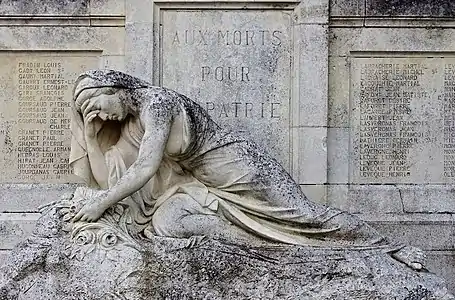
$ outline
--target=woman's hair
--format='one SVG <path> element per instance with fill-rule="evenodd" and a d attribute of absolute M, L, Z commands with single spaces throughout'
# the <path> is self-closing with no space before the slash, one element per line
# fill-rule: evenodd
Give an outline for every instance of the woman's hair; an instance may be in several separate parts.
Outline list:
<path fill-rule="evenodd" d="M 116 93 L 119 89 L 118 88 L 110 87 L 102 87 L 98 88 L 87 88 L 78 93 L 76 100 L 75 98 L 75 106 L 78 112 L 81 112 L 81 108 L 83 104 L 87 101 L 89 101 L 93 98 L 95 97 L 103 94 L 108 95 L 112 95 Z"/>

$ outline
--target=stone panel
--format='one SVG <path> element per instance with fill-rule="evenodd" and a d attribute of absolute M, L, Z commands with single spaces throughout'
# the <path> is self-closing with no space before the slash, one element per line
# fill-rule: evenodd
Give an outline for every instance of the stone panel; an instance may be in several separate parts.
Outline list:
<path fill-rule="evenodd" d="M 455 198 L 455 187 L 452 185 L 399 185 L 398 187 L 401 191 L 404 211 L 408 213 L 451 213 L 455 212 L 455 201 L 452 200 Z"/>
<path fill-rule="evenodd" d="M 58 183 L 75 182 L 76 178 L 72 176 L 68 163 L 71 136 L 70 131 L 70 122 L 72 94 L 72 88 L 74 80 L 84 70 L 98 67 L 99 52 L 64 52 L 5 51 L 0 54 L 0 63 L 3 67 L 0 72 L 0 80 L 2 84 L 0 98 L 0 136 L 1 150 L 3 158 L 0 162 L 0 183 Z"/>
<path fill-rule="evenodd" d="M 242 11 L 228 10 L 176 11 L 162 10 L 162 78 L 161 85 L 174 89 L 196 100 L 205 108 L 218 124 L 236 131 L 264 146 L 276 158 L 285 166 L 289 166 L 289 148 L 291 69 L 292 36 L 291 32 L 291 17 L 288 12 L 269 10 L 264 11 L 246 10 Z"/>
<path fill-rule="evenodd" d="M 332 184 L 335 183 L 339 184 L 341 183 L 345 184 L 348 183 L 349 165 L 349 128 L 327 128 L 327 179 L 328 183 Z"/>
<path fill-rule="evenodd" d="M 351 65 L 351 146 L 350 183 L 383 183 L 436 184 L 453 183 L 455 179 L 455 57 L 446 54 L 441 57 L 414 56 L 410 57 L 353 57 Z"/>
<path fill-rule="evenodd" d="M 291 113 L 293 114 L 294 126 L 327 126 L 327 114 L 328 66 L 328 41 L 327 26 L 319 25 L 297 25 L 295 29 L 298 48 L 296 52 L 299 56 L 299 64 L 298 77 L 299 98 L 294 99 L 299 102 L 295 104 L 296 109 Z"/>
<path fill-rule="evenodd" d="M 19 15 L 23 14 L 30 15 L 51 14 L 58 15 L 87 15 L 89 12 L 89 4 L 90 0 L 63 1 L 61 0 L 45 0 L 47 1 L 35 0 L 20 1 L 14 0 L 5 0 L 1 1 L 0 10 L 0 15 Z"/>
<path fill-rule="evenodd" d="M 403 213 L 402 195 L 400 189 L 393 185 L 343 185 L 330 185 L 328 188 L 328 204 L 351 213 L 363 213 L 380 216 L 393 213 Z"/>
<path fill-rule="evenodd" d="M 153 60 L 152 62 L 154 48 L 153 45 L 153 23 L 127 23 L 125 27 L 126 34 L 125 49 L 125 65 L 127 73 L 145 80 L 157 84 L 153 79 L 154 74 L 158 74 L 158 70 L 153 69 Z"/>
<path fill-rule="evenodd" d="M 452 28 L 439 29 L 441 28 L 389 28 L 385 27 L 381 28 L 371 28 L 366 27 L 362 28 L 331 28 L 330 39 L 330 56 L 349 56 L 352 51 L 373 51 L 377 52 L 384 51 L 401 51 L 405 52 L 416 51 L 452 51 L 455 47 L 455 30 Z"/>
<path fill-rule="evenodd" d="M 301 127 L 301 128 L 292 128 L 293 138 L 293 144 L 291 152 L 293 156 L 293 178 L 300 184 L 325 184 L 327 181 L 327 127 Z"/>
<path fill-rule="evenodd" d="M 38 211 L 39 206 L 52 202 L 60 198 L 63 194 L 71 192 L 76 188 L 75 184 L 2 184 L 0 190 L 0 212 L 34 212 Z"/>
<path fill-rule="evenodd" d="M 313 185 L 307 184 L 309 185 L 300 185 L 301 188 L 304 193 L 309 200 L 318 203 L 323 204 L 327 204 L 327 185 Z"/>
<path fill-rule="evenodd" d="M 121 27 L 72 27 L 68 26 L 64 27 L 39 27 L 0 27 L 0 50 L 32 49 L 35 50 L 59 50 L 70 51 L 77 50 L 81 51 L 91 49 L 103 51 L 103 55 L 125 55 L 125 29 Z"/>
<path fill-rule="evenodd" d="M 453 17 L 455 13 L 455 2 L 444 0 L 415 0 L 411 1 L 407 0 L 366 0 L 366 16 L 399 16 L 440 17 Z"/>

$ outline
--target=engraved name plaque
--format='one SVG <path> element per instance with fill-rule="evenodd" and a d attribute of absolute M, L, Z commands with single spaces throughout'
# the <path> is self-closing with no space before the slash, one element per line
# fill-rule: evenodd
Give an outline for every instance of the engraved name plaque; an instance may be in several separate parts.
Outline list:
<path fill-rule="evenodd" d="M 356 57 L 352 59 L 351 72 L 351 148 L 350 183 L 434 183 L 453 183 L 455 178 L 455 57 L 417 57 Z"/>
<path fill-rule="evenodd" d="M 0 183 L 56 183 L 77 182 L 76 177 L 72 175 L 68 163 L 71 136 L 70 129 L 70 104 L 72 100 L 73 81 L 81 72 L 98 66 L 98 58 L 93 52 L 42 52 L 38 51 L 22 52 L 11 51 L 0 53 L 0 63 L 2 67 L 0 71 L 1 82 L 0 93 L 0 133 L 1 153 L 0 168 L 4 171 L 0 172 Z"/>

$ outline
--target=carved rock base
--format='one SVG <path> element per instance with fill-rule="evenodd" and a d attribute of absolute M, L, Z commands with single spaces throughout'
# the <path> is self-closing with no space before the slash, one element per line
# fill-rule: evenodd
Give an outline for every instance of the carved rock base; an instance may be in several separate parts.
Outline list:
<path fill-rule="evenodd" d="M 186 247 L 197 239 L 156 238 L 151 241 L 138 241 L 138 248 L 101 226 L 90 232 L 76 236 L 61 231 L 63 223 L 52 210 L 39 219 L 34 235 L 16 247 L 0 270 L 0 299 L 34 299 L 118 299 L 311 299 L 454 299 L 447 291 L 442 280 L 427 272 L 416 272 L 393 259 L 381 249 L 369 250 L 344 250 L 275 245 L 260 247 L 251 247 L 229 244 L 213 240 L 207 240 L 193 247 Z"/>

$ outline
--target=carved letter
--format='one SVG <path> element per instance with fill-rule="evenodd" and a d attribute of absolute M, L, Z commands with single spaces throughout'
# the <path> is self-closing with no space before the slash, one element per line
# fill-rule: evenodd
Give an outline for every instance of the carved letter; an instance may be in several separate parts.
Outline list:
<path fill-rule="evenodd" d="M 246 31 L 246 45 L 254 45 L 253 36 L 254 38 L 254 32 L 252 32 Z"/>
<path fill-rule="evenodd" d="M 215 68 L 215 79 L 218 81 L 223 81 L 223 67 L 220 66 Z"/>
<path fill-rule="evenodd" d="M 241 67 L 241 75 L 242 73 L 241 80 L 242 82 L 246 81 L 250 81 L 249 78 L 249 67 Z"/>
<path fill-rule="evenodd" d="M 275 115 L 274 113 L 276 108 L 275 109 L 274 105 L 280 105 L 280 103 L 271 103 L 271 118 L 280 118 L 280 116 L 279 115 Z"/>
<path fill-rule="evenodd" d="M 178 32 L 176 30 L 172 44 L 180 44 L 180 41 L 178 36 Z"/>
<path fill-rule="evenodd" d="M 229 31 L 226 31 L 224 34 L 221 30 L 219 31 L 218 32 L 218 41 L 221 45 L 221 42 L 227 45 L 229 45 Z"/>
<path fill-rule="evenodd" d="M 205 81 L 208 76 L 210 73 L 210 67 L 208 66 L 203 66 L 202 69 L 202 81 Z"/>
<path fill-rule="evenodd" d="M 272 44 L 278 46 L 279 44 L 280 46 L 282 42 L 280 37 L 277 35 L 283 33 L 280 31 L 275 30 L 274 32 L 273 30 L 272 36 L 277 40 L 273 41 L 272 40 Z"/>
<path fill-rule="evenodd" d="M 234 45 L 240 45 L 242 41 L 242 35 L 241 31 L 236 30 L 235 32 L 234 30 L 233 37 L 233 41 Z"/>
<path fill-rule="evenodd" d="M 252 111 L 253 105 L 252 103 L 245 103 L 245 117 L 249 117 L 248 113 Z"/>
<path fill-rule="evenodd" d="M 233 102 L 234 106 L 234 117 L 238 117 L 238 111 L 239 105 L 242 103 L 240 102 Z"/>

